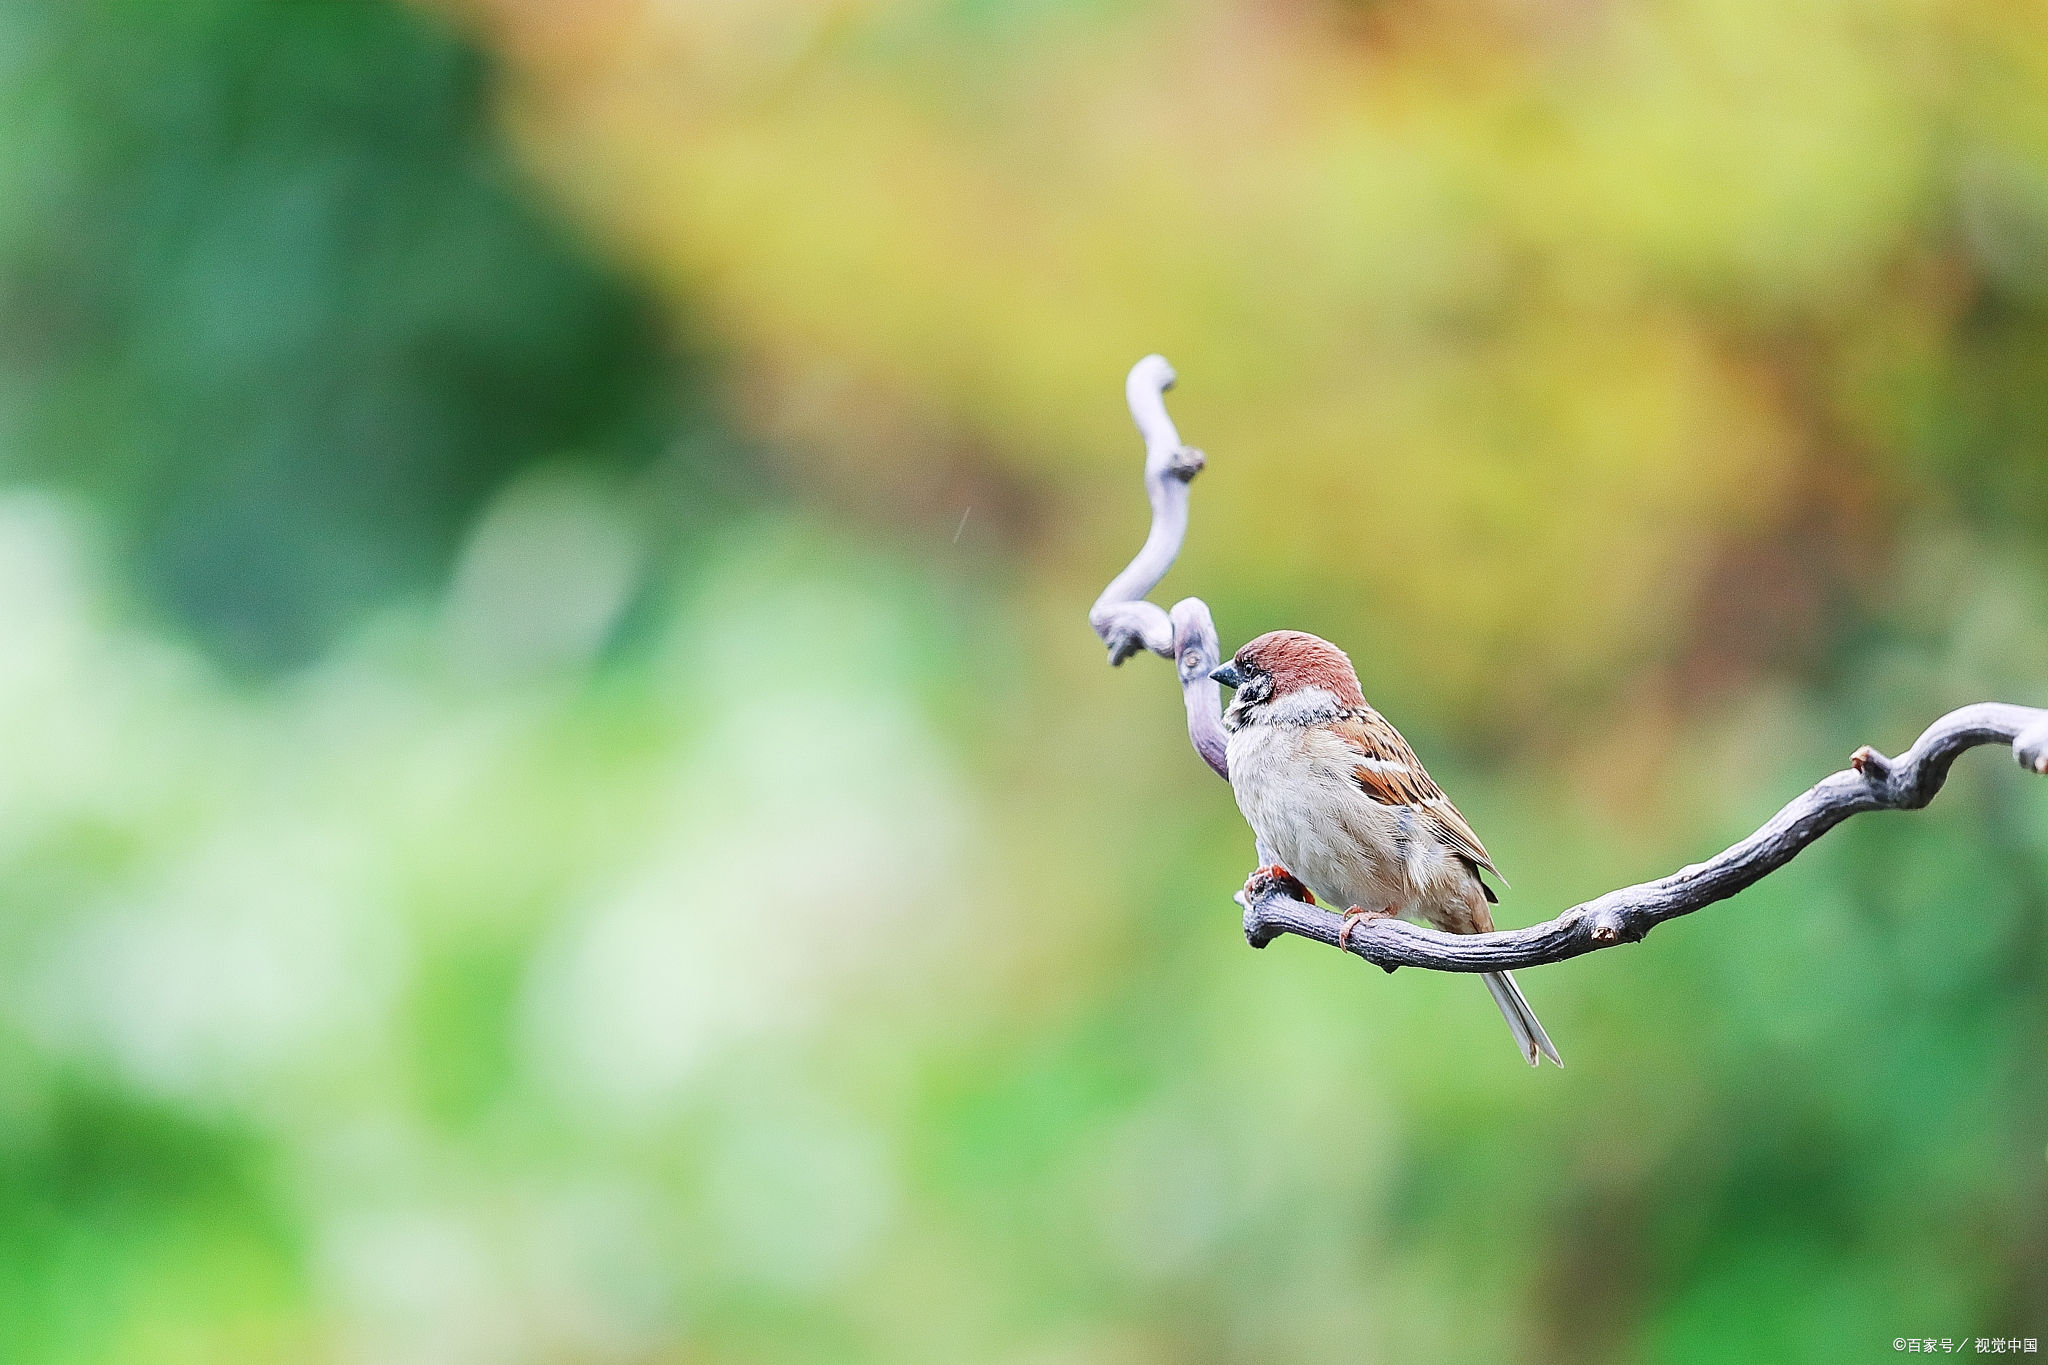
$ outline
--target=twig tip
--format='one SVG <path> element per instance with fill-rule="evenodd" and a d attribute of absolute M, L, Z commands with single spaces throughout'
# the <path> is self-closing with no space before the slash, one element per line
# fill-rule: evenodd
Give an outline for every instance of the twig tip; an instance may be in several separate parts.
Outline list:
<path fill-rule="evenodd" d="M 1143 357 L 1135 363 L 1128 377 L 1130 381 L 1140 381 L 1163 392 L 1172 388 L 1177 381 L 1177 375 L 1173 367 L 1162 354 L 1153 353 Z"/>

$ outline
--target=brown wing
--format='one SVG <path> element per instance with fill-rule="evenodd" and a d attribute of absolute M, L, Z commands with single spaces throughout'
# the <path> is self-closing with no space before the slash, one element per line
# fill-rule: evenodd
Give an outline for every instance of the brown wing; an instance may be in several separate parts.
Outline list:
<path fill-rule="evenodd" d="M 1475 831 L 1430 777 L 1402 735 L 1377 712 L 1368 708 L 1361 716 L 1337 722 L 1333 727 L 1359 755 L 1359 764 L 1352 777 L 1364 794 L 1383 805 L 1412 807 L 1429 828 L 1460 855 L 1487 870 L 1499 874 Z"/>

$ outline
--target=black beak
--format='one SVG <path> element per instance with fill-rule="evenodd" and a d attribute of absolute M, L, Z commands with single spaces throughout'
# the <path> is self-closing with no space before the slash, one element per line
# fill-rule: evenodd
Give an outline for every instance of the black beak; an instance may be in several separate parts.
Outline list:
<path fill-rule="evenodd" d="M 1210 673 L 1210 678 L 1228 687 L 1235 689 L 1241 687 L 1246 680 L 1233 661 L 1227 661 Z"/>

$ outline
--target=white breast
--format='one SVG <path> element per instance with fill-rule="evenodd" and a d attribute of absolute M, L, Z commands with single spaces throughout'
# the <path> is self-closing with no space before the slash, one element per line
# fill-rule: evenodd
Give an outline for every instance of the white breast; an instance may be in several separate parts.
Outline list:
<path fill-rule="evenodd" d="M 1365 796 L 1352 778 L 1360 757 L 1348 745 L 1318 726 L 1251 724 L 1234 731 L 1228 743 L 1228 766 L 1237 803 L 1261 842 L 1280 863 L 1336 908 L 1409 909 L 1417 890 L 1407 877 L 1407 851 L 1415 844 L 1414 811 L 1382 805 Z"/>

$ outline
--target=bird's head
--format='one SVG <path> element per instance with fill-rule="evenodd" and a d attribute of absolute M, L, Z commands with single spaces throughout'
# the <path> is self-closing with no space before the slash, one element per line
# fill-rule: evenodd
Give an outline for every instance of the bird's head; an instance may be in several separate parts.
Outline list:
<path fill-rule="evenodd" d="M 1365 706 L 1353 664 L 1342 650 L 1317 636 L 1299 631 L 1272 631 L 1243 645 L 1231 660 L 1212 672 L 1213 679 L 1237 691 L 1224 720 L 1231 729 L 1261 719 L 1309 719 Z"/>

